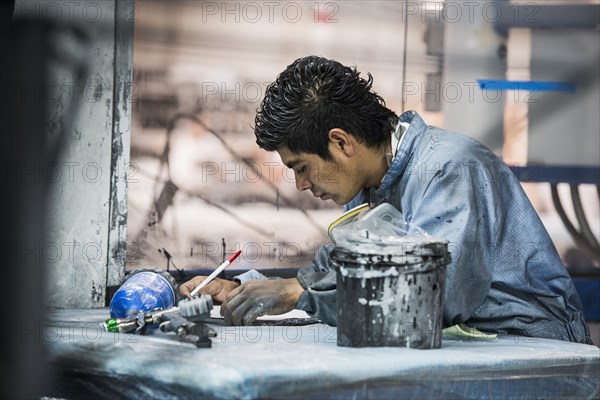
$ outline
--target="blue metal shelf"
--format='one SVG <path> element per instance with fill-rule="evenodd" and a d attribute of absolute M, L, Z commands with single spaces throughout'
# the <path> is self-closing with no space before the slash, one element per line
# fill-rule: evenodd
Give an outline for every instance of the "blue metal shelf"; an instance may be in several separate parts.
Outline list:
<path fill-rule="evenodd" d="M 546 182 L 554 184 L 562 183 L 579 184 L 593 184 L 600 185 L 600 167 L 582 166 L 546 166 L 532 164 L 525 166 L 508 166 L 521 182 Z"/>

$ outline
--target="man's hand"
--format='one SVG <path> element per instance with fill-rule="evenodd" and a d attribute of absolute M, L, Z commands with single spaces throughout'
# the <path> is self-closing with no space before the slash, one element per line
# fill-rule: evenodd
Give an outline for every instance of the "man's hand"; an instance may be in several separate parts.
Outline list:
<path fill-rule="evenodd" d="M 249 281 L 229 292 L 221 306 L 221 313 L 225 318 L 226 325 L 250 325 L 260 316 L 268 314 L 273 315 L 282 314 L 287 312 L 293 310 L 300 297 L 304 290 L 295 277 L 290 279 L 268 280 L 257 280 Z"/>
<path fill-rule="evenodd" d="M 200 294 L 210 294 L 215 302 L 223 302 L 229 293 L 240 285 L 239 282 L 226 280 L 218 278 L 216 278 L 206 286 L 200 290 Z M 203 281 L 206 279 L 206 276 L 197 276 L 180 286 L 180 294 L 185 297 L 189 297 L 190 293 Z"/>

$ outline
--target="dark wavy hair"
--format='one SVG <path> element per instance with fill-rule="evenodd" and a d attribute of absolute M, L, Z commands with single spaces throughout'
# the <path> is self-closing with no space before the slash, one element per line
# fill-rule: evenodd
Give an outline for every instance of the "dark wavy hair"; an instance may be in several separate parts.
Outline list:
<path fill-rule="evenodd" d="M 386 138 L 390 136 L 392 127 L 398 120 L 394 112 L 387 108 L 383 99 L 371 90 L 373 79 L 369 72 L 367 79 L 361 78 L 356 68 L 347 67 L 336 61 L 314 56 L 307 56 L 296 60 L 278 75 L 277 79 L 267 87 L 264 99 L 257 111 L 255 122 L 256 143 L 266 151 L 274 151 L 284 146 L 294 153 L 302 152 L 319 155 L 322 159 L 331 160 L 331 155 L 328 149 L 328 132 L 333 128 L 341 128 L 356 138 L 358 142 L 372 148 L 377 148 L 384 145 Z"/>

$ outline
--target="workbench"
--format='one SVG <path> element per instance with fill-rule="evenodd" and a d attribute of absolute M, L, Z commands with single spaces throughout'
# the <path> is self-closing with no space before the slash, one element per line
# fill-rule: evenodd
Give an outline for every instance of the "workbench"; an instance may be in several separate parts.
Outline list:
<path fill-rule="evenodd" d="M 54 310 L 48 314 L 49 322 L 42 335 L 48 344 L 50 383 L 47 396 L 70 398 L 194 398 L 227 399 L 281 398 L 338 399 L 355 398 L 462 399 L 466 398 L 529 399 L 599 398 L 600 393 L 600 349 L 595 346 L 552 340 L 512 336 L 501 336 L 495 339 L 481 340 L 444 337 L 441 349 L 423 350 L 400 348 L 348 348 L 336 346 L 336 328 L 321 324 L 298 326 L 264 326 L 234 327 L 211 324 L 218 334 L 212 341 L 212 348 L 199 349 L 190 344 L 177 341 L 174 335 L 157 331 L 147 336 L 108 333 L 100 326 L 108 317 L 108 309 Z"/>

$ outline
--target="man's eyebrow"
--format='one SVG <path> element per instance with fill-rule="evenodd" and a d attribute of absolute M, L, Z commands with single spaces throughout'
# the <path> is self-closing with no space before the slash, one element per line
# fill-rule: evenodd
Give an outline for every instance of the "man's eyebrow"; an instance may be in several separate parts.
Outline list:
<path fill-rule="evenodd" d="M 293 169 L 293 167 L 302 161 L 301 159 L 295 159 L 291 160 L 285 164 L 288 168 Z"/>

